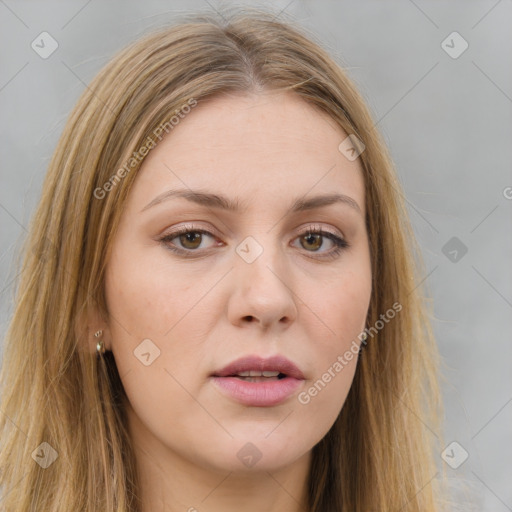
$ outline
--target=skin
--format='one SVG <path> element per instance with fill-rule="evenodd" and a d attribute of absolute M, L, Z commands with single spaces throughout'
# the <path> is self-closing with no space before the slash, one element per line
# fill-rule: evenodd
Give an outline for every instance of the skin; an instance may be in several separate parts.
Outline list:
<path fill-rule="evenodd" d="M 102 324 L 107 351 L 112 349 L 128 399 L 127 412 L 140 475 L 144 511 L 305 511 L 307 480 L 313 446 L 325 436 L 339 414 L 352 382 L 358 358 L 354 358 L 307 404 L 299 403 L 298 393 L 311 387 L 351 345 L 364 328 L 371 292 L 371 266 L 365 219 L 364 183 L 359 159 L 350 162 L 337 148 L 347 135 L 328 117 L 291 93 L 268 93 L 222 96 L 200 103 L 147 155 L 128 198 L 107 264 L 105 287 L 110 320 Z M 301 369 L 306 379 L 294 396 L 274 407 L 251 407 L 239 404 L 219 391 L 209 379 L 212 372 L 245 355 L 269 356 L 283 354 Z M 237 200 L 246 210 L 237 213 L 173 197 L 140 211 L 162 192 L 178 188 L 201 190 Z M 298 213 L 288 212 L 296 198 L 336 193 L 346 194 L 358 204 L 360 211 L 341 202 Z M 321 257 L 336 250 L 329 237 L 305 237 L 311 227 L 333 233 L 351 244 L 332 258 Z M 147 367 L 133 353 L 144 339 L 150 339 L 161 352 Z M 249 264 L 235 250 L 250 235 L 264 251 Z M 160 238 L 185 225 L 212 232 L 189 240 L 182 236 L 163 243 Z M 255 446 L 262 457 L 252 467 L 245 466 L 236 454 L 248 442 Z M 174 244 L 183 254 L 168 250 Z"/>

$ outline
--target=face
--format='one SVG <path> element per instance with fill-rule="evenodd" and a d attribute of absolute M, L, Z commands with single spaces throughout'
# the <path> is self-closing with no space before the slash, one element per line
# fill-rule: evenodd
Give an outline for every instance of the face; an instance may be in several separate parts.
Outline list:
<path fill-rule="evenodd" d="M 307 456 L 333 425 L 347 397 L 358 359 L 346 357 L 359 345 L 358 336 L 364 328 L 371 294 L 371 267 L 365 219 L 364 183 L 359 159 L 350 162 L 337 148 L 346 136 L 327 115 L 319 112 L 294 94 L 275 93 L 214 98 L 193 108 L 145 158 L 125 206 L 107 266 L 105 287 L 109 312 L 107 349 L 112 349 L 129 402 L 128 415 L 135 442 L 160 457 L 177 458 L 207 468 L 233 471 L 274 470 Z M 266 370 L 268 376 L 235 375 Z"/>

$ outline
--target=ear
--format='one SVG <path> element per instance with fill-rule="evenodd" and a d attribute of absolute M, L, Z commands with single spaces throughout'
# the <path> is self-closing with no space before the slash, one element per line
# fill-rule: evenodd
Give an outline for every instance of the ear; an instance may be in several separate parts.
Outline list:
<path fill-rule="evenodd" d="M 77 336 L 79 349 L 93 355 L 96 354 L 96 346 L 99 340 L 103 341 L 106 350 L 111 350 L 111 335 L 108 321 L 105 318 L 96 304 L 92 304 L 87 307 L 77 320 Z M 98 332 L 98 336 L 94 335 Z"/>

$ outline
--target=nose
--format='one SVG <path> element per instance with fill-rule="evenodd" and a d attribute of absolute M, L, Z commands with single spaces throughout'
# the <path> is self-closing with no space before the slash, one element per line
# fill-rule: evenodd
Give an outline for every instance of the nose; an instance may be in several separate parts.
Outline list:
<path fill-rule="evenodd" d="M 233 325 L 241 327 L 252 324 L 258 325 L 261 329 L 285 328 L 292 324 L 297 318 L 297 309 L 296 302 L 298 298 L 294 293 L 290 281 L 290 272 L 286 270 L 284 256 L 276 251 L 265 249 L 259 257 L 251 263 L 245 261 L 237 255 L 234 269 L 232 273 L 233 289 L 228 304 L 228 318 Z"/>

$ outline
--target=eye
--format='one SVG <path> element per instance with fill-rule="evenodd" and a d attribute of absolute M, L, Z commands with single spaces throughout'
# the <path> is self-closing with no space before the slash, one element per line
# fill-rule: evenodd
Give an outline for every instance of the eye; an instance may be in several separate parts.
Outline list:
<path fill-rule="evenodd" d="M 195 252 L 199 249 L 208 249 L 216 245 L 212 242 L 210 245 L 205 247 L 203 243 L 208 238 L 214 240 L 214 235 L 209 231 L 189 226 L 185 226 L 180 229 L 166 235 L 160 239 L 160 242 L 164 243 L 169 250 L 179 253 Z"/>
<path fill-rule="evenodd" d="M 335 258 L 345 249 L 349 247 L 348 242 L 340 237 L 334 234 L 318 228 L 310 228 L 297 238 L 302 248 L 309 252 L 316 254 L 318 253 L 320 258 Z M 325 248 L 326 245 L 328 250 L 320 250 Z"/>

